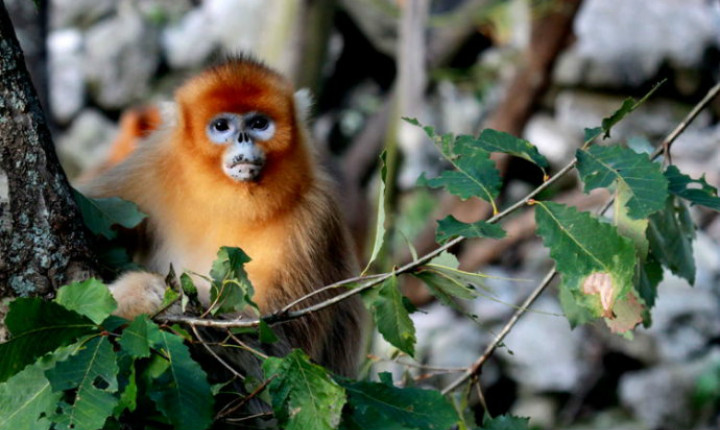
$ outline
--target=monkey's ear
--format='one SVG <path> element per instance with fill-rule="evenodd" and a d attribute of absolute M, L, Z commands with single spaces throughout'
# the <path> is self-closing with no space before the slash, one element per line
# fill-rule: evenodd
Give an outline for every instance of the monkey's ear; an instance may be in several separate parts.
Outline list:
<path fill-rule="evenodd" d="M 179 109 L 176 103 L 171 101 L 160 101 L 157 105 L 161 118 L 161 123 L 168 128 L 172 128 L 177 126 L 178 122 Z"/>
<path fill-rule="evenodd" d="M 310 115 L 310 111 L 312 106 L 314 102 L 312 95 L 309 89 L 304 88 L 295 92 L 294 97 L 294 101 L 296 113 L 297 118 L 302 122 L 307 124 Z"/>

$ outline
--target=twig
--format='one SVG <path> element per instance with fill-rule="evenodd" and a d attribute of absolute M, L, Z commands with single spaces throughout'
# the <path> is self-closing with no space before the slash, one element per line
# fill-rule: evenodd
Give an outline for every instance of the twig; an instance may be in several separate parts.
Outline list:
<path fill-rule="evenodd" d="M 224 407 L 221 411 L 219 411 L 215 418 L 216 420 L 227 416 L 233 413 L 238 410 L 248 402 L 259 394 L 277 375 L 277 374 L 264 381 L 249 394 L 241 399 L 242 400 L 235 405 L 230 407 L 230 403 Z"/>
<path fill-rule="evenodd" d="M 528 309 L 550 283 L 557 273 L 555 269 L 552 269 L 540 284 L 523 303 L 520 308 L 513 315 L 493 341 L 486 348 L 483 354 L 467 369 L 465 373 L 442 390 L 443 395 L 447 394 L 458 387 L 469 379 L 474 377 L 478 373 L 482 366 L 493 353 L 520 318 Z"/>
<path fill-rule="evenodd" d="M 242 380 L 245 380 L 245 376 L 238 372 L 218 355 L 212 349 L 202 337 L 197 329 L 194 325 L 191 325 L 191 329 L 204 348 L 224 367 L 230 371 L 234 376 Z"/>

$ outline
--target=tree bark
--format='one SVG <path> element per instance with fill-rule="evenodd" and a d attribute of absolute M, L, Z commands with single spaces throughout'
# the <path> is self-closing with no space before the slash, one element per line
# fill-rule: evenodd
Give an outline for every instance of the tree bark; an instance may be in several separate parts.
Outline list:
<path fill-rule="evenodd" d="M 96 263 L 88 242 L 89 235 L 86 231 L 66 177 L 58 161 L 44 114 L 24 62 L 23 55 L 4 4 L 0 1 L 0 297 L 36 295 L 51 296 L 60 285 L 97 275 Z"/>

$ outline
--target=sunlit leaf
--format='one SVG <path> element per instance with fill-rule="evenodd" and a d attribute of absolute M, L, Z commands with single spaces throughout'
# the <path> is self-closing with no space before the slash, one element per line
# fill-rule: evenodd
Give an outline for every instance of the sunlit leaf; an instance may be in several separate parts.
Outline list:
<path fill-rule="evenodd" d="M 118 402 L 118 398 L 114 394 L 118 388 L 117 381 L 118 367 L 116 361 L 116 355 L 107 337 L 99 336 L 90 340 L 76 353 L 44 373 L 52 385 L 53 391 L 78 390 L 70 404 L 62 400 L 59 405 L 59 411 L 52 419 L 56 424 L 57 429 L 93 430 L 102 428 L 105 422 Z"/>
<path fill-rule="evenodd" d="M 663 208 L 667 197 L 668 181 L 662 173 L 660 165 L 651 161 L 646 154 L 638 154 L 631 150 L 618 145 L 610 146 L 595 145 L 587 149 L 578 149 L 576 153 L 578 171 L 585 185 L 585 193 L 597 188 L 607 188 L 617 184 L 621 184 L 626 187 L 628 195 L 627 204 L 629 216 L 635 219 L 646 218 L 651 214 Z"/>
<path fill-rule="evenodd" d="M 240 248 L 226 247 L 221 247 L 213 264 L 210 274 L 212 279 L 211 294 L 211 302 L 217 303 L 211 313 L 216 314 L 221 313 L 241 312 L 249 306 L 257 309 L 257 305 L 252 300 L 254 289 L 243 266 L 252 260 Z"/>
<path fill-rule="evenodd" d="M 562 275 L 562 287 L 569 291 L 579 307 L 588 310 L 595 317 L 605 317 L 612 318 L 616 299 L 623 298 L 633 289 L 632 285 L 636 261 L 635 249 L 631 241 L 618 233 L 614 226 L 600 222 L 589 214 L 578 211 L 574 208 L 551 202 L 536 202 L 536 220 L 538 233 L 542 238 L 556 264 L 556 268 Z M 569 313 L 582 318 L 583 313 L 575 309 L 566 309 Z M 579 323 L 568 316 L 572 325 Z M 565 296 L 563 304 L 567 304 L 569 297 Z"/>
<path fill-rule="evenodd" d="M 64 307 L 87 317 L 97 324 L 101 323 L 117 308 L 117 304 L 105 284 L 92 278 L 82 282 L 75 282 L 60 288 L 57 293 L 56 302 Z"/>
<path fill-rule="evenodd" d="M 414 349 L 416 341 L 414 325 L 403 302 L 403 296 L 400 291 L 397 277 L 393 275 L 384 282 L 382 286 L 367 293 L 364 298 L 366 305 L 372 313 L 379 332 L 389 343 L 411 356 L 414 356 Z"/>
<path fill-rule="evenodd" d="M 338 428 L 343 407 L 346 401 L 345 390 L 330 378 L 328 371 L 322 367 L 311 363 L 308 357 L 300 350 L 296 349 L 283 358 L 270 357 L 262 364 L 266 379 L 271 379 L 268 387 L 272 400 L 272 406 L 281 428 L 289 430 L 329 430 Z"/>

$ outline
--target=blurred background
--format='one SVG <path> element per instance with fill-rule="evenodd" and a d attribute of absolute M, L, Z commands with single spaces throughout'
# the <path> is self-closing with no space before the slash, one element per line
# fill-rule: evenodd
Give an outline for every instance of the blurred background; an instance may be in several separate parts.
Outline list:
<path fill-rule="evenodd" d="M 318 152 L 339 183 L 342 203 L 361 254 L 366 259 L 373 235 L 378 187 L 378 155 L 386 147 L 390 164 L 387 202 L 391 241 L 375 269 L 381 272 L 410 259 L 408 241 L 422 254 L 433 249 L 435 220 L 451 213 L 465 222 L 480 220 L 490 212 L 487 206 L 414 187 L 421 171 L 433 175 L 446 166 L 423 132 L 399 119 L 412 116 L 444 133 L 475 134 L 487 127 L 510 132 L 535 144 L 557 170 L 573 158 L 586 127 L 596 127 L 628 97 L 640 97 L 660 80 L 666 82 L 649 101 L 613 130 L 611 139 L 641 151 L 659 143 L 720 78 L 720 1 L 712 0 L 39 0 L 5 0 L 53 130 L 56 147 L 70 177 L 103 162 L 125 111 L 167 101 L 183 80 L 225 55 L 248 51 L 315 93 L 313 132 Z M 611 334 L 602 322 L 570 330 L 553 289 L 547 290 L 482 370 L 480 384 L 490 413 L 529 416 L 533 427 L 551 429 L 699 429 L 720 428 L 720 220 L 713 211 L 691 208 L 699 229 L 694 245 L 697 273 L 694 287 L 666 272 L 649 328 L 637 328 L 633 341 Z M 433 301 L 422 285 L 408 280 L 402 288 L 419 310 L 414 315 L 418 340 L 416 361 L 399 355 L 380 340 L 375 340 L 370 374 L 389 370 L 406 383 L 442 387 L 454 378 L 453 370 L 472 364 L 552 264 L 534 233 L 532 210 L 506 220 L 507 239 L 467 241 L 455 250 L 464 269 L 488 274 L 489 293 L 474 302 L 462 303 L 475 321 Z M 715 100 L 673 146 L 672 159 L 686 173 L 720 186 L 720 100 Z M 541 172 L 519 160 L 496 159 L 506 179 L 501 205 L 510 205 L 542 182 Z M 607 195 L 580 193 L 572 175 L 544 195 L 588 210 L 601 206 Z M 471 392 L 470 402 L 481 416 L 477 391 Z"/>

